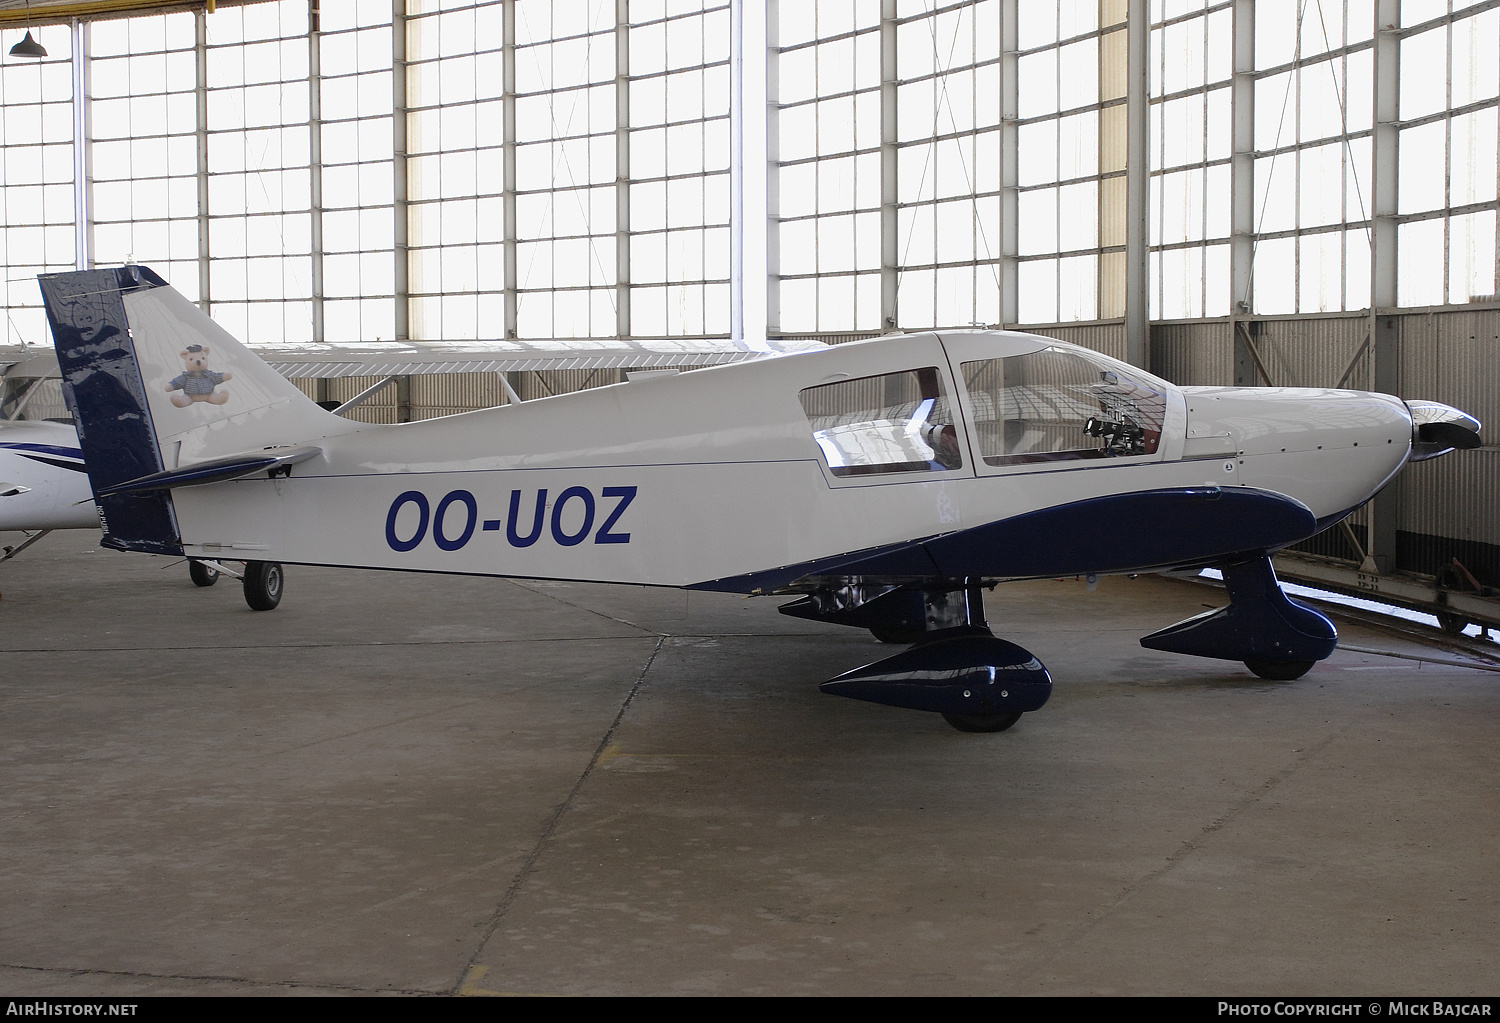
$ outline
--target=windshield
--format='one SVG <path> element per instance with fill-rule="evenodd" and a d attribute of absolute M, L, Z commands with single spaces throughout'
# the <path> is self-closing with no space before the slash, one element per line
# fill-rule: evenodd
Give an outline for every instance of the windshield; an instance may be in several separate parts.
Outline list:
<path fill-rule="evenodd" d="M 1155 454 L 1159 443 L 1166 407 L 1165 395 L 1146 374 L 1137 376 L 1120 364 L 1070 348 L 1049 347 L 1024 355 L 962 363 L 964 383 L 974 409 L 975 439 L 981 456 L 989 466 Z"/>

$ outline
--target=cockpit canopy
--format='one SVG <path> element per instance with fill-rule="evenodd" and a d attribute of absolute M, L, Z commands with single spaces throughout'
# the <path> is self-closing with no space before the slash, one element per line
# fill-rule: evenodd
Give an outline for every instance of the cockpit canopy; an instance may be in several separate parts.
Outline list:
<path fill-rule="evenodd" d="M 1019 353 L 959 362 L 962 396 L 957 403 L 949 393 L 945 373 L 934 365 L 804 388 L 799 395 L 815 440 L 832 475 L 842 477 L 962 469 L 966 459 L 955 424 L 967 413 L 966 429 L 975 456 L 991 467 L 1157 454 L 1167 407 L 1164 382 L 1116 361 L 1070 345 L 1026 337 Z"/>

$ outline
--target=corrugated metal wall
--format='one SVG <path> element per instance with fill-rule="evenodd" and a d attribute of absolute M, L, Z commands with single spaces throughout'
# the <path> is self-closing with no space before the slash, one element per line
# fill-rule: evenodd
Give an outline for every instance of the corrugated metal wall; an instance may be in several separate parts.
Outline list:
<path fill-rule="evenodd" d="M 69 419 L 69 414 L 62 397 L 60 380 L 45 380 L 29 399 L 20 417 L 28 420 Z M 3 395 L 5 406 L 5 414 L 9 414 L 15 404 L 30 386 L 31 380 L 5 381 Z"/>
<path fill-rule="evenodd" d="M 1486 447 L 1415 465 L 1404 471 L 1400 488 L 1400 529 L 1409 533 L 1500 546 L 1500 446 L 1493 442 L 1500 433 L 1500 311 L 1478 310 L 1408 314 L 1400 317 L 1401 387 L 1404 397 L 1434 399 L 1456 406 L 1482 420 Z M 1471 549 L 1469 558 L 1459 557 L 1486 582 L 1500 585 L 1500 558 L 1483 570 L 1468 562 L 1486 552 Z M 1405 560 L 1429 563 L 1442 555 L 1420 541 L 1409 541 L 1417 546 Z"/>
<path fill-rule="evenodd" d="M 426 419 L 495 406 L 506 402 L 504 391 L 497 375 L 492 373 L 458 375 L 450 374 L 411 377 L 409 387 L 410 405 L 413 411 L 412 419 Z"/>
<path fill-rule="evenodd" d="M 520 397 L 525 400 L 595 388 L 621 382 L 625 379 L 625 372 L 618 370 L 565 370 L 559 371 L 528 372 L 520 375 L 520 379 L 511 381 Z"/>
<path fill-rule="evenodd" d="M 1035 328 L 1035 333 L 1081 346 L 1114 358 L 1124 360 L 1127 353 L 1125 328 L 1123 322 L 1106 322 L 1075 325 L 1053 325 Z"/>
<path fill-rule="evenodd" d="M 1370 388 L 1369 362 L 1363 350 L 1369 327 L 1368 317 L 1339 317 L 1256 321 L 1250 332 L 1272 386 L 1335 387 L 1354 364 L 1344 386 L 1361 389 Z"/>
<path fill-rule="evenodd" d="M 1228 322 L 1219 321 L 1152 325 L 1150 336 L 1152 371 L 1163 378 L 1183 386 L 1201 386 L 1224 385 L 1233 383 L 1233 328 Z"/>

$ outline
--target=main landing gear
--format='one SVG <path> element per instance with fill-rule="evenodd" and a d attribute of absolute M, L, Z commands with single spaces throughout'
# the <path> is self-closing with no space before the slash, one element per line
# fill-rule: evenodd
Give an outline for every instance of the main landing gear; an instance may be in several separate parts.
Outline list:
<path fill-rule="evenodd" d="M 909 649 L 845 673 L 820 685 L 823 692 L 893 706 L 940 713 L 949 724 L 960 731 L 980 733 L 1002 732 L 1016 724 L 1023 713 L 1039 709 L 1051 695 L 1051 679 L 1046 669 L 1031 652 L 994 636 L 985 622 L 980 585 L 963 582 L 950 589 L 910 590 L 893 587 L 869 588 L 854 584 L 839 591 L 814 594 L 783 606 L 780 610 L 789 615 L 866 627 L 882 642 L 915 642 Z"/>
<path fill-rule="evenodd" d="M 189 574 L 193 583 L 201 588 L 214 585 L 222 574 L 241 579 L 246 604 L 254 611 L 272 610 L 278 606 L 284 589 L 284 571 L 281 563 L 249 561 L 243 563 L 243 571 L 238 572 L 228 567 L 221 561 L 202 559 L 189 559 Z"/>
<path fill-rule="evenodd" d="M 852 576 L 841 584 L 817 591 L 782 606 L 779 611 L 792 616 L 867 629 L 883 642 L 912 642 L 908 649 L 843 674 L 820 685 L 823 692 L 887 705 L 939 713 L 952 727 L 965 732 L 1001 732 L 1013 726 L 1024 713 L 1040 709 L 1051 694 L 1051 678 L 1044 665 L 1027 650 L 993 636 L 984 618 L 981 587 L 975 580 L 930 580 L 923 588 L 865 582 Z M 1258 677 L 1278 681 L 1294 681 L 1332 653 L 1337 643 L 1336 629 L 1324 615 L 1287 597 L 1280 588 L 1267 555 L 1259 554 L 1220 564 L 1230 605 L 1185 620 L 1140 640 L 1148 648 L 1244 662 Z"/>

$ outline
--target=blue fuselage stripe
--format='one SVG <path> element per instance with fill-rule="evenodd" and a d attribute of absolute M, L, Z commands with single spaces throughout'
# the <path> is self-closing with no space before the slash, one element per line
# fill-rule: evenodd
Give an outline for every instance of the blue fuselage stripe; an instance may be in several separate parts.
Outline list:
<path fill-rule="evenodd" d="M 85 473 L 86 469 L 79 449 L 52 445 L 14 442 L 0 442 L 0 451 L 9 451 L 20 457 L 76 472 Z"/>
<path fill-rule="evenodd" d="M 17 442 L 0 442 L 0 449 L 17 451 L 18 453 L 37 452 L 67 458 L 82 460 L 82 453 L 80 448 L 72 448 L 54 445 Z"/>

